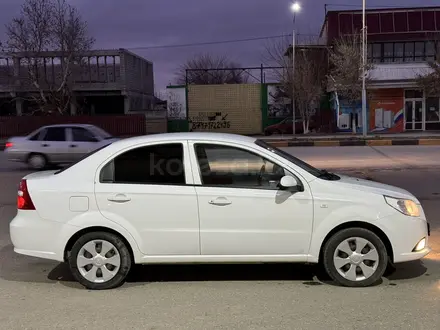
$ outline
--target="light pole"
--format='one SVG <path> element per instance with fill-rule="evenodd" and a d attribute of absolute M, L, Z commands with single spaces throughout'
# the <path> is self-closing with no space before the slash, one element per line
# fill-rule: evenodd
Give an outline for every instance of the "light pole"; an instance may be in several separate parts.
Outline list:
<path fill-rule="evenodd" d="M 366 99 L 366 89 L 365 82 L 366 76 L 365 78 L 366 56 L 366 40 L 367 36 L 366 19 L 366 0 L 362 0 L 362 126 L 363 136 L 366 137 L 367 135 L 367 122 Z"/>
<path fill-rule="evenodd" d="M 295 50 L 296 44 L 295 31 L 295 27 L 296 13 L 300 11 L 301 7 L 299 3 L 297 2 L 293 2 L 291 6 L 291 9 L 293 13 L 293 22 L 292 43 L 292 76 L 291 74 L 292 82 L 292 113 L 293 119 L 292 123 L 293 135 L 295 135 L 296 131 L 296 118 L 295 97 L 294 79 L 295 67 Z"/>

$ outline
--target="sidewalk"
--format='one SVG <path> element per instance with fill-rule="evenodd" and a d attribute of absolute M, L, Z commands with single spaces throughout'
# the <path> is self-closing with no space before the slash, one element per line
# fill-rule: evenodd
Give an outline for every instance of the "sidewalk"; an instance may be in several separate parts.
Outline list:
<path fill-rule="evenodd" d="M 415 133 L 381 134 L 370 134 L 365 137 L 361 135 L 347 134 L 315 135 L 310 134 L 306 135 L 289 135 L 267 136 L 259 136 L 257 137 L 279 147 L 298 146 L 372 146 L 413 145 L 440 145 L 440 132 L 417 132 Z"/>

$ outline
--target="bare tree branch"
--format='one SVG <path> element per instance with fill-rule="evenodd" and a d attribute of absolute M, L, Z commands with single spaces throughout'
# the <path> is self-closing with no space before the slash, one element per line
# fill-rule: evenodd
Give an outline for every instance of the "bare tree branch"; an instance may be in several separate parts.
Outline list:
<path fill-rule="evenodd" d="M 12 20 L 6 27 L 7 41 L 7 50 L 11 53 L 19 52 L 29 54 L 22 59 L 15 58 L 20 61 L 21 66 L 26 68 L 26 75 L 20 74 L 19 78 L 22 86 L 32 86 L 37 90 L 39 97 L 34 100 L 41 112 L 65 114 L 68 110 L 73 97 L 72 87 L 74 82 L 71 76 L 74 68 L 82 65 L 81 53 L 90 49 L 94 43 L 94 39 L 88 36 L 87 24 L 76 9 L 65 0 L 26 0 L 22 6 L 20 15 Z M 60 55 L 55 62 L 53 58 L 45 58 L 44 51 L 60 51 Z M 48 76 L 47 69 L 48 59 L 53 74 Z"/>
<path fill-rule="evenodd" d="M 239 68 L 239 65 L 231 61 L 226 56 L 214 56 L 210 54 L 200 54 L 188 60 L 177 69 L 176 76 L 176 83 L 182 85 L 187 84 L 197 84 L 201 85 L 212 84 L 233 84 L 246 83 L 248 80 L 248 76 L 246 72 L 234 70 L 230 70 L 233 68 Z M 208 70 L 210 69 L 217 69 L 215 70 Z"/>
<path fill-rule="evenodd" d="M 310 120 L 319 104 L 324 92 L 325 75 L 327 68 L 327 49 L 323 47 L 314 47 L 312 41 L 306 46 L 295 47 L 295 68 L 293 72 L 292 56 L 287 53 L 289 47 L 292 48 L 288 37 L 271 42 L 267 45 L 263 56 L 263 60 L 266 65 L 280 67 L 271 71 L 272 78 L 280 82 L 278 97 L 287 97 L 294 100 L 300 113 L 303 122 L 304 134 L 308 133 Z"/>
<path fill-rule="evenodd" d="M 330 52 L 330 57 L 331 68 L 329 76 L 329 84 L 338 94 L 343 99 L 348 103 L 354 113 L 356 109 L 356 103 L 362 98 L 362 77 L 365 76 L 366 89 L 371 82 L 369 78 L 369 72 L 373 69 L 373 65 L 367 62 L 367 63 L 364 67 L 362 63 L 362 45 L 360 35 L 354 35 L 352 36 L 344 37 L 337 40 L 334 46 Z M 357 129 L 353 123 L 353 133 Z"/>

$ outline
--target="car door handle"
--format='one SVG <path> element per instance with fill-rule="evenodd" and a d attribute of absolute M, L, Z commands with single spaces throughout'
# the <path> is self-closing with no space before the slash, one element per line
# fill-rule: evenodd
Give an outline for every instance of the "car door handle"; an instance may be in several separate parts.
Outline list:
<path fill-rule="evenodd" d="M 75 148 L 78 146 L 73 144 L 68 146 L 71 148 Z"/>
<path fill-rule="evenodd" d="M 226 198 L 224 197 L 219 197 L 214 199 L 213 199 L 209 201 L 209 204 L 219 206 L 224 206 L 232 204 L 233 203 Z"/>
<path fill-rule="evenodd" d="M 114 196 L 108 198 L 108 202 L 109 201 L 117 203 L 122 203 L 129 202 L 131 199 L 125 195 L 123 194 L 118 194 Z"/>
<path fill-rule="evenodd" d="M 45 147 L 49 147 L 49 144 L 43 144 L 40 146 Z"/>

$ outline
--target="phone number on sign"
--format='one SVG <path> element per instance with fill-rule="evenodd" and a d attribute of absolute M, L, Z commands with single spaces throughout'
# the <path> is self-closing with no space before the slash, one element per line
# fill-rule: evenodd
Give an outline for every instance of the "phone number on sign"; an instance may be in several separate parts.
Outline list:
<path fill-rule="evenodd" d="M 228 121 L 223 121 L 221 122 L 192 122 L 192 129 L 219 129 L 230 128 L 230 122 Z"/>

